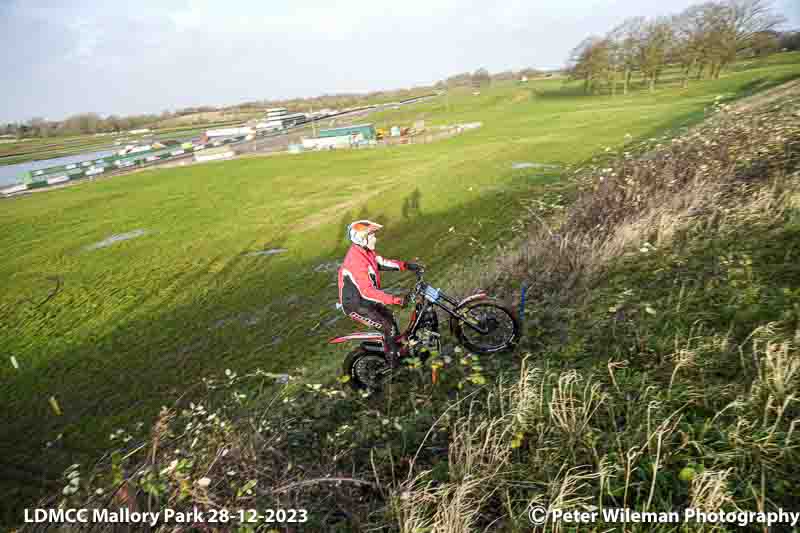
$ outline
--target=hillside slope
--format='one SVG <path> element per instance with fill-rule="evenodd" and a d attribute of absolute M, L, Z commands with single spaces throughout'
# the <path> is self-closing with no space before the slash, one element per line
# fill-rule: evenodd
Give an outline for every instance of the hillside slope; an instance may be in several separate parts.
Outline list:
<path fill-rule="evenodd" d="M 335 382 L 310 384 L 299 371 L 284 386 L 263 370 L 204 381 L 207 397 L 203 404 L 180 402 L 164 409 L 155 427 L 120 430 L 111 436 L 123 446 L 96 466 L 80 465 L 64 473 L 64 491 L 48 501 L 76 507 L 125 505 L 139 510 L 188 509 L 307 508 L 308 522 L 286 525 L 286 530 L 354 531 L 382 527 L 402 531 L 527 531 L 530 504 L 566 510 L 626 507 L 640 511 L 669 512 L 691 507 L 713 511 L 790 509 L 800 496 L 798 386 L 800 382 L 800 124 L 800 83 L 794 82 L 737 104 L 718 103 L 706 123 L 674 139 L 658 138 L 610 152 L 573 176 L 570 190 L 560 184 L 529 203 L 528 216 L 515 226 L 516 239 L 504 248 L 497 261 L 456 268 L 463 286 L 481 285 L 509 295 L 526 285 L 525 344 L 514 358 L 483 358 L 453 350 L 434 359 L 443 372 L 434 386 L 428 368 L 412 368 L 381 396 L 352 397 Z M 629 531 L 676 531 L 681 524 L 629 524 Z M 606 531 L 614 524 L 581 525 L 581 531 Z M 547 525 L 554 531 L 568 527 L 564 522 Z M 734 523 L 720 529 L 739 530 Z"/>

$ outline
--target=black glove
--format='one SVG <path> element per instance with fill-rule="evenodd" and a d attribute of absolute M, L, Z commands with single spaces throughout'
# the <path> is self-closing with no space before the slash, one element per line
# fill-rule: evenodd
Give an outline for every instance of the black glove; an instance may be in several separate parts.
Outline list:
<path fill-rule="evenodd" d="M 406 268 L 408 271 L 412 271 L 416 272 L 422 270 L 422 265 L 421 265 L 417 263 L 410 262 L 406 263 Z"/>

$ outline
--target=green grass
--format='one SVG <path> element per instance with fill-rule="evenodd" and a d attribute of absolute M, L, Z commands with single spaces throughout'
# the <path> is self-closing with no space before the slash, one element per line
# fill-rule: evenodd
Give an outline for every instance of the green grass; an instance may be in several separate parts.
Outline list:
<path fill-rule="evenodd" d="M 109 432 L 124 424 L 154 418 L 159 406 L 182 394 L 205 374 L 231 368 L 241 372 L 258 367 L 268 371 L 285 371 L 304 365 L 312 377 L 327 376 L 340 364 L 344 351 L 326 345 L 327 338 L 356 328 L 345 320 L 310 330 L 336 314 L 334 274 L 313 272 L 315 265 L 342 258 L 344 223 L 359 215 L 377 219 L 386 225 L 377 245 L 385 256 L 424 259 L 435 282 L 449 284 L 442 271 L 473 256 L 487 253 L 508 237 L 523 200 L 542 192 L 558 178 L 551 173 L 512 170 L 511 163 L 525 161 L 571 165 L 626 142 L 625 136 L 646 137 L 696 122 L 718 95 L 732 96 L 800 74 L 797 54 L 784 54 L 783 62 L 726 74 L 719 80 L 693 83 L 687 91 L 670 85 L 652 94 L 636 92 L 625 97 L 584 96 L 557 80 L 537 81 L 527 88 L 501 83 L 473 97 L 470 90 L 451 93 L 449 111 L 443 98 L 379 115 L 373 122 L 406 123 L 424 117 L 428 126 L 481 120 L 482 128 L 433 144 L 330 153 L 309 153 L 149 171 L 5 202 L 0 213 L 2 260 L 0 264 L 0 353 L 16 357 L 21 369 L 13 369 L 7 357 L 0 367 L 0 406 L 3 508 L 6 520 L 14 520 L 21 501 L 40 493 L 41 483 L 51 489 L 65 463 L 89 460 L 106 447 Z M 107 236 L 142 228 L 147 235 L 98 250 L 85 249 Z M 402 202 L 416 189 L 421 195 L 421 212 L 405 219 L 401 214 Z M 288 248 L 288 254 L 252 257 L 248 252 L 275 247 Z M 57 277 L 63 288 L 51 301 L 37 307 L 53 288 Z M 47 402 L 50 395 L 57 398 L 64 415 L 56 417 Z M 51 448 L 44 447 L 61 433 L 63 437 Z M 404 277 L 388 274 L 390 284 Z"/>

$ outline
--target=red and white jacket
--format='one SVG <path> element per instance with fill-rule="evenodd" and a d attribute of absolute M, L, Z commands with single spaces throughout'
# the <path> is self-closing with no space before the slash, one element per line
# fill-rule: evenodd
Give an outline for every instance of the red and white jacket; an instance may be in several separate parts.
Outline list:
<path fill-rule="evenodd" d="M 385 293 L 381 290 L 380 270 L 406 271 L 406 263 L 402 261 L 383 258 L 372 250 L 353 244 L 348 251 L 338 273 L 339 301 L 345 309 L 354 309 L 367 302 L 378 303 L 386 305 L 402 305 L 402 298 Z"/>

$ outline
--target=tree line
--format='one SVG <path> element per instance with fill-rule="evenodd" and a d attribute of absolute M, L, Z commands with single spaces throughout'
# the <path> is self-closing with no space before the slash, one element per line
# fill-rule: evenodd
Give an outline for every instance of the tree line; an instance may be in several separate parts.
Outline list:
<path fill-rule="evenodd" d="M 630 17 L 602 36 L 592 35 L 581 41 L 570 54 L 567 79 L 583 81 L 585 91 L 589 93 L 604 89 L 614 94 L 619 90 L 627 94 L 634 75 L 638 75 L 648 89 L 653 92 L 667 66 L 679 67 L 682 86 L 687 87 L 692 79 L 717 79 L 722 71 L 739 57 L 762 56 L 782 49 L 798 49 L 798 32 L 777 32 L 786 19 L 773 11 L 769 0 L 714 0 L 692 6 L 675 15 L 649 19 L 642 17 Z"/>
<path fill-rule="evenodd" d="M 0 127 L 0 134 L 20 138 L 39 137 L 44 138 L 85 134 L 108 133 L 148 127 L 161 118 L 159 115 L 139 115 L 123 117 L 112 115 L 104 117 L 96 113 L 79 113 L 60 121 L 49 121 L 40 117 L 35 117 L 23 122 L 8 123 Z"/>
<path fill-rule="evenodd" d="M 487 69 L 482 67 L 472 72 L 464 72 L 447 77 L 445 80 L 441 80 L 435 84 L 435 88 L 440 89 L 451 87 L 469 86 L 478 87 L 498 81 L 520 80 L 524 77 L 531 78 L 544 75 L 543 71 L 532 68 L 524 68 L 520 70 L 506 70 L 492 74 Z"/>
<path fill-rule="evenodd" d="M 316 111 L 326 108 L 339 110 L 363 105 L 378 100 L 400 100 L 432 92 L 434 87 L 427 86 L 384 91 L 376 91 L 365 94 L 347 93 L 327 94 L 317 97 L 274 100 L 256 100 L 225 107 L 204 106 L 188 107 L 172 111 L 166 110 L 159 114 L 145 114 L 125 116 L 111 115 L 104 117 L 97 113 L 79 113 L 62 120 L 49 120 L 39 117 L 35 117 L 23 122 L 0 124 L 0 135 L 11 136 L 18 138 L 44 138 L 87 134 L 114 133 L 143 128 L 157 129 L 160 122 L 172 118 L 208 112 L 239 113 L 258 113 L 274 107 L 284 107 L 293 112 L 303 112 Z M 191 124 L 206 124 L 215 122 L 211 120 L 196 120 Z"/>

